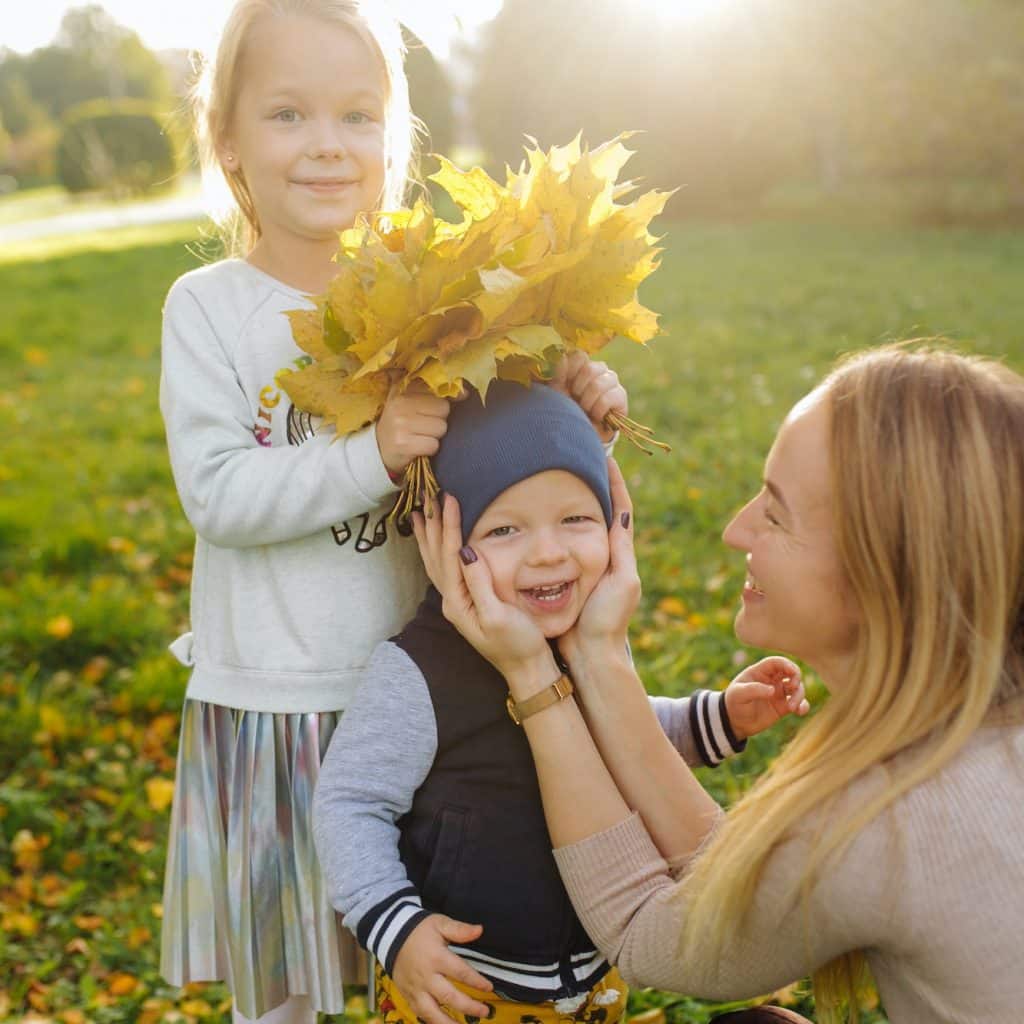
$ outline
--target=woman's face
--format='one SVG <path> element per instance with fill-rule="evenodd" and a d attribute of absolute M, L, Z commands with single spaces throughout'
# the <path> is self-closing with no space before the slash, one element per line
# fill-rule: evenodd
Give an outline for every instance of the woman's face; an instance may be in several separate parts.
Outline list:
<path fill-rule="evenodd" d="M 829 449 L 830 408 L 826 392 L 814 391 L 795 406 L 783 424 L 767 458 L 763 488 L 730 522 L 722 535 L 729 546 L 746 553 L 748 573 L 734 630 L 744 644 L 783 651 L 811 665 L 831 688 L 842 684 L 856 646 L 858 615 L 850 588 L 841 566 L 834 541 Z"/>

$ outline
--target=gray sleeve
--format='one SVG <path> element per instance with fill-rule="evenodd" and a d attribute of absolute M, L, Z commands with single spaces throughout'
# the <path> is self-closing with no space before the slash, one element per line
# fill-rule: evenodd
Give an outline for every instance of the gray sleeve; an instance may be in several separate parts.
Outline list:
<path fill-rule="evenodd" d="M 652 696 L 648 699 L 664 731 L 689 767 L 709 766 L 714 767 L 730 756 L 742 752 L 747 744 L 737 738 L 728 719 L 723 691 L 696 690 L 689 698 L 676 698 Z"/>
<path fill-rule="evenodd" d="M 400 858 L 398 819 L 410 809 L 416 790 L 422 785 L 437 753 L 436 719 L 426 682 L 418 667 L 401 648 L 387 641 L 376 648 L 364 672 L 360 686 L 337 727 L 322 765 L 313 805 L 315 845 L 327 883 L 330 902 L 343 916 L 343 924 L 355 933 L 360 943 L 372 952 L 390 974 L 402 942 L 427 914 Z"/>

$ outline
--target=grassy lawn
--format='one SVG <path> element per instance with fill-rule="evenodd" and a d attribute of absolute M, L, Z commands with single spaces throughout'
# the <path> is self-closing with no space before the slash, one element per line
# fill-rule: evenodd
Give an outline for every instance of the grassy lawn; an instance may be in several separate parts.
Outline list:
<path fill-rule="evenodd" d="M 95 241 L 29 243 L 0 257 L 0 406 L 7 424 L 0 469 L 0 1018 L 106 1022 L 228 1021 L 222 986 L 169 990 L 156 974 L 164 845 L 184 672 L 164 650 L 186 621 L 192 538 L 173 492 L 157 405 L 160 307 L 171 281 L 196 263 L 189 225 L 126 231 Z M 608 354 L 629 385 L 633 413 L 674 446 L 670 457 L 619 451 L 636 503 L 644 598 L 633 632 L 635 653 L 651 690 L 673 694 L 724 683 L 750 652 L 739 649 L 730 629 L 744 566 L 718 539 L 723 522 L 756 489 L 763 458 L 781 416 L 842 351 L 897 338 L 941 334 L 1024 369 L 1024 234 L 762 224 L 748 227 L 670 225 L 664 264 L 644 293 L 670 333 L 640 352 L 619 343 Z M 734 764 L 704 777 L 721 799 L 734 799 L 775 754 L 790 727 L 756 739 Z M 705 1022 L 712 1008 L 692 1000 L 639 992 L 635 1011 L 663 1007 L 670 1022 Z"/>

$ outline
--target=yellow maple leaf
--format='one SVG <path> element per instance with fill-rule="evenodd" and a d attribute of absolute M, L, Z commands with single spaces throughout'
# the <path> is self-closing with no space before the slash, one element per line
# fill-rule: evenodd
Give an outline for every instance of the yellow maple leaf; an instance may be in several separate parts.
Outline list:
<path fill-rule="evenodd" d="M 168 778 L 158 777 L 146 780 L 144 786 L 148 804 L 154 811 L 163 812 L 171 803 L 174 792 L 174 781 Z"/>
<path fill-rule="evenodd" d="M 319 416 L 340 435 L 359 428 L 378 417 L 391 387 L 401 391 L 418 379 L 443 398 L 456 397 L 467 384 L 482 392 L 497 377 L 524 382 L 543 377 L 550 363 L 565 349 L 598 350 L 618 333 L 642 344 L 658 333 L 657 316 L 638 301 L 637 287 L 657 266 L 656 240 L 648 231 L 650 219 L 661 212 L 668 194 L 651 191 L 630 202 L 620 202 L 633 188 L 617 178 L 630 155 L 623 135 L 590 152 L 578 138 L 545 152 L 532 145 L 519 172 L 510 171 L 503 186 L 477 167 L 465 172 L 442 157 L 431 179 L 447 191 L 462 214 L 459 222 L 439 220 L 425 203 L 367 217 L 340 235 L 336 274 L 323 295 L 312 297 L 317 309 L 290 313 L 295 342 L 313 359 L 307 368 L 279 373 L 277 381 L 300 409 Z"/>

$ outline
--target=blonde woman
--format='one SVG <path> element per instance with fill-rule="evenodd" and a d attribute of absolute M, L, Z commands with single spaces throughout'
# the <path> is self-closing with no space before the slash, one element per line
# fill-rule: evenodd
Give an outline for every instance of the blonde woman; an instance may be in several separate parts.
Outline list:
<path fill-rule="evenodd" d="M 1017 1024 L 1024 1009 L 1024 449 L 1024 379 L 997 363 L 941 351 L 889 346 L 848 359 L 789 413 L 768 456 L 763 487 L 725 529 L 725 542 L 746 555 L 748 572 L 735 629 L 743 643 L 786 651 L 816 670 L 831 694 L 826 704 L 746 797 L 724 814 L 660 737 L 641 684 L 624 654 L 626 624 L 639 596 L 629 497 L 616 471 L 611 568 L 562 648 L 578 697 L 553 703 L 522 723 L 534 753 L 558 866 L 586 930 L 628 981 L 720 999 L 751 998 L 811 974 L 820 1021 L 857 1021 L 857 988 L 869 966 L 892 1024 Z M 496 598 L 483 560 L 459 559 L 458 509 L 449 498 L 442 525 L 418 524 L 429 571 L 441 581 L 448 618 L 505 674 L 513 699 L 523 701 L 544 690 L 560 672 L 549 649 L 515 612 Z M 798 1019 L 785 1011 L 755 1010 L 728 1020 Z"/>

